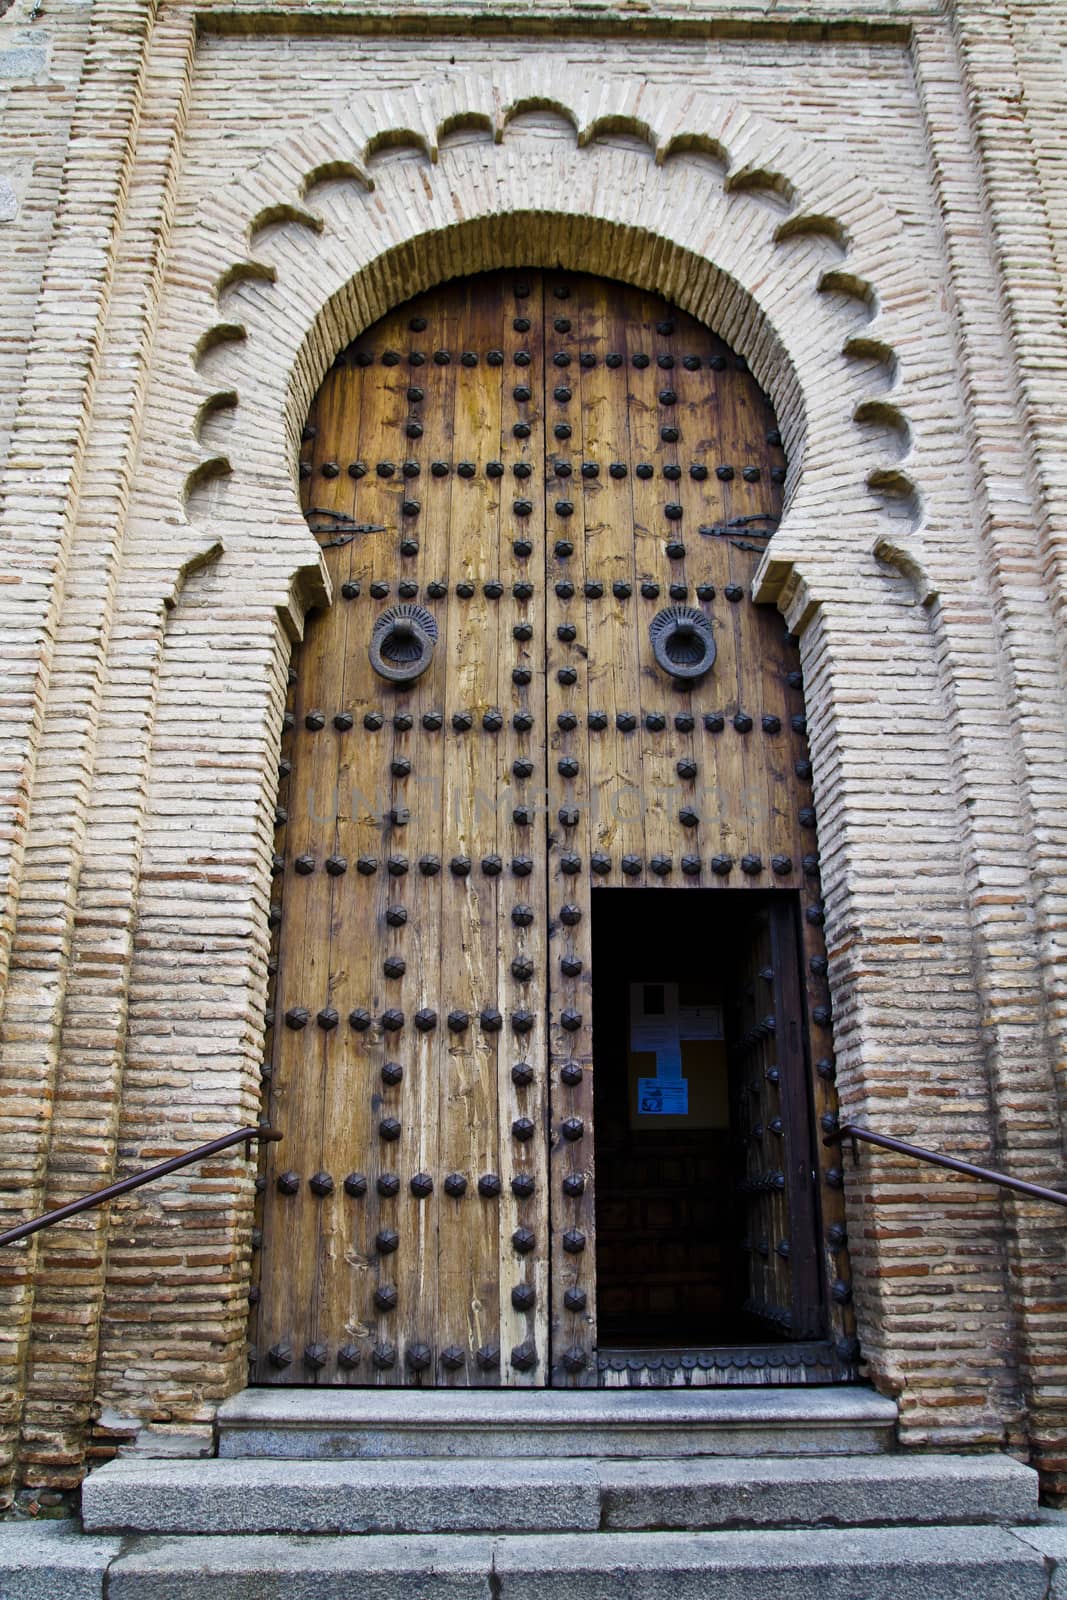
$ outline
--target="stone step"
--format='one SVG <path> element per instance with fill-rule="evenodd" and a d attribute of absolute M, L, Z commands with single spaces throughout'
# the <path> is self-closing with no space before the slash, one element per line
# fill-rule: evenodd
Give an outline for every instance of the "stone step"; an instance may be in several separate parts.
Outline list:
<path fill-rule="evenodd" d="M 675 1600 L 774 1600 L 906 1600 L 1047 1600 L 1050 1579 L 1042 1552 L 1025 1539 L 1000 1528 L 909 1529 L 688 1533 L 610 1533 L 475 1537 L 463 1535 L 306 1539 L 276 1536 L 141 1539 L 128 1542 L 106 1571 L 107 1600 L 263 1600 L 266 1595 L 302 1600 L 391 1600 L 404 1595 L 423 1600 L 662 1600 L 667 1593 Z"/>
<path fill-rule="evenodd" d="M 218 1415 L 220 1457 L 328 1458 L 572 1456 L 641 1457 L 866 1454 L 895 1448 L 896 1403 L 864 1387 L 843 1386 L 806 1389 L 573 1391 L 248 1388 L 223 1404 Z"/>
<path fill-rule="evenodd" d="M 865 1457 L 787 1458 L 693 1458 L 631 1461 L 588 1458 L 461 1458 L 360 1461 L 118 1459 L 92 1472 L 83 1486 L 82 1510 L 85 1529 L 95 1532 L 246 1534 L 502 1533 L 576 1531 L 706 1530 L 835 1526 L 1027 1523 L 1037 1517 L 1037 1474 L 1009 1457 L 994 1454 L 969 1456 L 880 1454 Z"/>

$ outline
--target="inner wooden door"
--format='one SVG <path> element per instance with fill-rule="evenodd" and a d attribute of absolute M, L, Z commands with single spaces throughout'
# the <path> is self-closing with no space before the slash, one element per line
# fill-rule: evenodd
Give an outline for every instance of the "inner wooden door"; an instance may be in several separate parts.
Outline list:
<path fill-rule="evenodd" d="M 280 775 L 272 1033 L 267 1070 L 270 1117 L 286 1137 L 264 1151 L 252 1371 L 257 1382 L 491 1385 L 596 1383 L 590 895 L 599 887 L 775 887 L 817 905 L 817 872 L 798 660 L 778 615 L 751 604 L 748 582 L 779 512 L 785 462 L 770 406 L 740 359 L 715 335 L 653 295 L 586 276 L 527 270 L 483 275 L 437 288 L 388 315 L 338 356 L 311 408 L 300 458 L 302 502 L 330 570 L 334 597 L 294 653 Z"/>

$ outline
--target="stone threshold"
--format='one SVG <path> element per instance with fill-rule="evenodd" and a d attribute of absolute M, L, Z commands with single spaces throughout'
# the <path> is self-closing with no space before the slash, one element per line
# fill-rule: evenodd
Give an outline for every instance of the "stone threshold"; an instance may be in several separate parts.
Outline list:
<path fill-rule="evenodd" d="M 224 1403 L 217 1415 L 220 1457 L 331 1458 L 355 1457 L 555 1455 L 559 1456 L 802 1455 L 882 1452 L 896 1448 L 896 1403 L 866 1388 L 848 1387 L 731 1390 L 473 1390 L 249 1388 Z"/>

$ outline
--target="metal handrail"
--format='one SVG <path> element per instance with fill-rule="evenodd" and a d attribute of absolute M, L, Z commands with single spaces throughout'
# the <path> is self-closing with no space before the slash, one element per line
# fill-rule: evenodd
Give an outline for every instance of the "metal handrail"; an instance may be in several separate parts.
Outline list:
<path fill-rule="evenodd" d="M 1067 1207 L 1067 1194 L 939 1153 L 884 1135 L 876 1133 L 860 1125 L 847 1123 L 824 1138 L 823 1143 L 829 1146 L 847 1139 L 851 1140 L 854 1163 L 859 1161 L 858 1141 L 862 1141 L 1007 1188 L 1031 1197 Z"/>
<path fill-rule="evenodd" d="M 251 1159 L 251 1146 L 254 1141 L 274 1142 L 283 1139 L 280 1131 L 263 1124 L 253 1127 L 244 1127 L 233 1131 L 180 1156 L 175 1157 L 21 1224 L 0 1234 L 0 1246 L 12 1243 L 82 1212 L 102 1205 L 123 1194 L 242 1142 L 246 1144 L 246 1159 Z"/>

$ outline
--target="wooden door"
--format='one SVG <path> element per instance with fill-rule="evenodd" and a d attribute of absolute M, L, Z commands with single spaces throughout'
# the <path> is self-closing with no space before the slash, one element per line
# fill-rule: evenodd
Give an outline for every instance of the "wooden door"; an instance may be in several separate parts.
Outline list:
<path fill-rule="evenodd" d="M 811 1177 L 811 1146 L 795 907 L 785 897 L 758 912 L 734 981 L 732 1026 L 735 1100 L 733 1127 L 741 1148 L 738 1177 L 744 1217 L 743 1246 L 748 1266 L 748 1291 L 743 1307 L 762 1335 L 800 1341 L 819 1340 L 827 1329 L 820 1286 L 815 1212 L 817 1195 Z"/>
<path fill-rule="evenodd" d="M 753 606 L 747 586 L 779 512 L 785 462 L 769 405 L 741 361 L 715 336 L 653 295 L 577 274 L 509 271 L 454 282 L 395 310 L 339 355 L 313 403 L 301 454 L 302 503 L 330 567 L 335 599 L 295 650 L 279 794 L 274 1019 L 268 1067 L 269 1111 L 286 1140 L 265 1150 L 253 1370 L 257 1382 L 524 1384 L 596 1382 L 590 894 L 600 886 L 779 888 L 817 904 L 817 870 L 797 654 L 777 613 Z M 413 653 L 430 664 L 410 684 L 381 676 L 370 657 L 384 625 L 397 668 Z"/>

